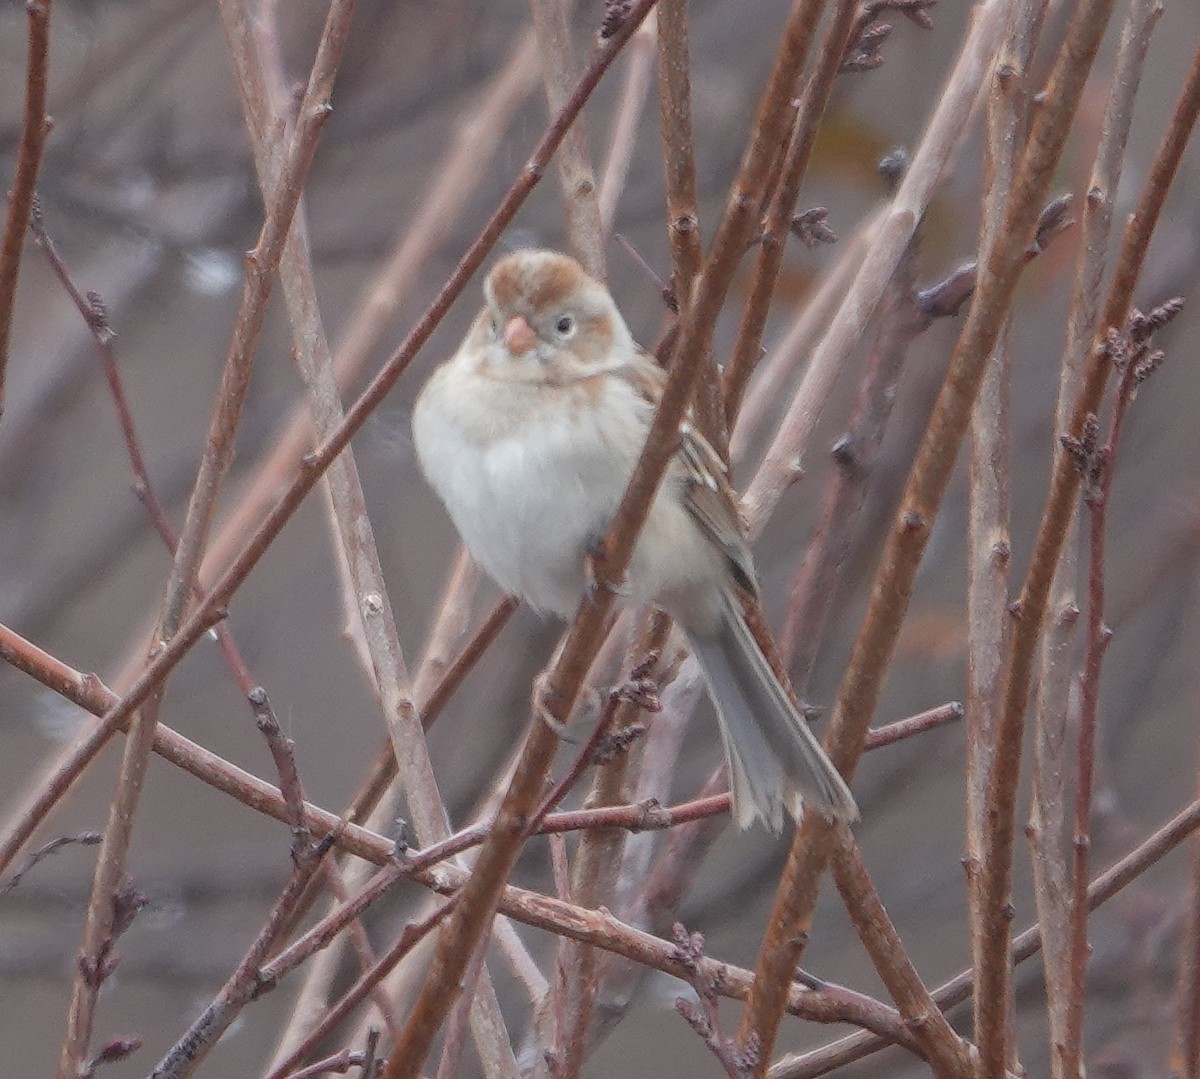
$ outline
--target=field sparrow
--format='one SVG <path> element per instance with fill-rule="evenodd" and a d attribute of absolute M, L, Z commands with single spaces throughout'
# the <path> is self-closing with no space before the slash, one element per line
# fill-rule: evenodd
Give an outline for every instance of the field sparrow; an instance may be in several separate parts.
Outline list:
<path fill-rule="evenodd" d="M 574 260 L 557 252 L 525 250 L 506 257 L 493 268 L 484 285 L 486 303 L 456 354 L 433 374 L 417 399 L 412 423 L 419 462 L 475 559 L 503 589 L 522 598 L 537 610 L 571 617 L 587 585 L 586 558 L 606 532 L 635 466 L 664 383 L 664 373 L 635 343 L 609 292 Z M 665 474 L 627 570 L 629 599 L 659 605 L 681 626 L 701 666 L 719 717 L 737 824 L 748 828 L 756 817 L 778 833 L 785 810 L 798 821 L 803 802 L 832 819 L 853 820 L 858 815 L 852 795 L 776 679 L 743 619 L 738 593 L 757 594 L 753 566 L 721 461 L 704 439 L 685 422 L 680 429 L 681 445 Z"/>

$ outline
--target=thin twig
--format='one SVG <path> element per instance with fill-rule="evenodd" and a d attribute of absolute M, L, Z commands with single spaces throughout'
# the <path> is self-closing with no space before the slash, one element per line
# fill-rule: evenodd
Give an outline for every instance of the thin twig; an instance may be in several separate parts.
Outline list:
<path fill-rule="evenodd" d="M 983 927 L 981 869 L 987 829 L 986 794 L 991 767 L 996 715 L 1000 702 L 1003 655 L 1009 625 L 1008 602 L 1011 549 L 1010 516 L 1010 456 L 1011 318 L 1003 325 L 985 369 L 971 419 L 968 503 L 967 624 L 966 855 L 964 859 L 972 955 L 977 965 L 981 960 Z M 1008 32 L 992 77 L 987 109 L 981 252 L 995 242 L 1003 223 L 1028 130 L 1030 64 L 1039 37 L 1046 6 L 1045 0 L 1019 0 L 1013 11 Z"/>
<path fill-rule="evenodd" d="M 72 845 L 91 846 L 98 845 L 102 839 L 102 834 L 92 831 L 85 831 L 72 836 L 60 836 L 50 841 L 31 853 L 27 861 L 18 869 L 13 874 L 0 890 L 0 896 L 19 886 L 24 877 L 42 861 L 64 847 Z"/>
<path fill-rule="evenodd" d="M 849 239 L 842 242 L 838 260 L 822 277 L 819 286 L 807 300 L 764 362 L 758 364 L 730 438 L 730 460 L 736 463 L 743 459 L 765 422 L 769 413 L 790 396 L 785 388 L 786 381 L 807 357 L 820 332 L 828 325 L 859 271 L 864 255 L 875 236 L 881 215 L 877 212 L 860 225 Z"/>
<path fill-rule="evenodd" d="M 232 460 L 234 439 L 271 287 L 287 233 L 330 106 L 329 98 L 349 29 L 355 0 L 336 0 L 331 5 L 287 157 L 267 210 L 255 249 L 248 255 L 245 285 L 211 425 L 167 587 L 157 639 L 172 640 L 183 617 L 185 604 L 191 593 L 224 473 Z M 109 946 L 112 928 L 112 900 L 124 871 L 132 829 L 157 724 L 164 683 L 156 678 L 131 711 L 133 718 L 93 884 L 59 1068 L 60 1079 L 72 1079 L 85 1058 L 93 1021 L 97 986 L 85 974 Z"/>
<path fill-rule="evenodd" d="M 1176 990 L 1175 1027 L 1171 1061 L 1171 1073 L 1181 1079 L 1198 1079 L 1200 1075 L 1200 841 L 1193 839 L 1189 845 L 1189 881 L 1182 936 L 1179 951 L 1179 970 Z M 1197 773 L 1197 793 L 1200 794 L 1200 769 Z"/>
<path fill-rule="evenodd" d="M 168 552 L 174 557 L 178 547 L 178 535 L 152 481 L 124 385 L 113 342 L 115 335 L 110 323 L 107 307 L 100 295 L 92 290 L 85 296 L 75 282 L 70 271 L 46 229 L 40 208 L 35 200 L 30 227 L 35 243 L 43 252 L 53 272 L 79 312 L 95 342 L 107 383 L 117 411 L 119 424 L 133 475 L 133 490 Z M 247 695 L 255 684 L 246 663 L 227 625 L 221 624 L 214 628 L 219 647 L 241 692 Z M 201 599 L 203 594 L 198 582 L 193 582 L 193 598 Z"/>
<path fill-rule="evenodd" d="M 312 840 L 304 815 L 304 792 L 294 756 L 294 743 L 284 735 L 265 691 L 262 687 L 255 687 L 247 696 L 258 727 L 267 742 L 279 779 L 279 789 L 284 800 L 287 822 L 293 831 L 293 857 L 298 859 Z"/>
<path fill-rule="evenodd" d="M 567 240 L 572 252 L 590 274 L 600 280 L 605 280 L 604 233 L 595 178 L 585 128 L 580 117 L 566 133 L 556 156 L 556 165 L 563 197 Z M 537 43 L 547 101 L 551 115 L 559 113 L 578 78 L 568 18 L 574 0 L 530 0 L 533 30 Z"/>
<path fill-rule="evenodd" d="M 290 918 L 290 907 L 299 897 L 308 879 L 319 870 L 323 856 L 336 840 L 336 832 L 329 832 L 318 845 L 305 844 L 288 881 L 251 946 L 214 999 L 179 1040 L 164 1055 L 151 1073 L 151 1079 L 184 1079 L 194 1071 L 249 1002 L 271 986 L 263 982 L 258 970 L 280 931 Z"/>
<path fill-rule="evenodd" d="M 839 308 L 809 357 L 804 375 L 759 469 L 742 499 L 751 534 L 756 536 L 788 487 L 792 484 L 839 371 L 844 370 L 848 356 L 861 337 L 918 226 L 952 156 L 964 138 L 974 102 L 1001 39 L 1008 7 L 1007 0 L 991 0 L 976 13 L 971 33 L 940 96 L 935 113 L 895 195 L 878 224 L 872 228 L 870 248 L 849 288 L 842 295 Z"/>
<path fill-rule="evenodd" d="M 655 52 L 657 12 L 652 12 L 635 34 L 627 48 L 627 69 L 621 96 L 612 126 L 607 154 L 598 190 L 599 215 L 605 240 L 611 235 L 618 202 L 625 187 L 647 99 Z"/>
<path fill-rule="evenodd" d="M 732 429 L 747 384 L 760 355 L 762 338 L 773 298 L 793 214 L 812 154 L 818 132 L 839 73 L 855 22 L 858 0 L 837 0 L 817 56 L 815 69 L 808 79 L 800 100 L 789 143 L 781 165 L 781 175 L 765 215 L 749 294 L 743 310 L 735 346 L 724 376 L 724 393 L 727 425 Z"/>
<path fill-rule="evenodd" d="M 556 146 L 626 39 L 620 32 L 596 55 L 565 108 L 548 127 L 531 158 L 426 311 L 404 341 L 356 401 L 336 433 L 303 459 L 301 469 L 209 592 L 207 600 L 193 611 L 180 629 L 133 681 L 124 697 L 82 743 L 72 747 L 69 758 L 54 768 L 54 785 L 69 785 L 69 774 L 77 775 L 162 681 L 211 626 L 224 617 L 224 605 L 238 589 L 329 466 L 377 407 L 431 334 L 538 181 Z M 34 797 L 39 805 L 55 801 L 62 794 L 43 786 Z"/>
<path fill-rule="evenodd" d="M 397 940 L 380 958 L 375 967 L 363 974 L 321 1018 L 284 1059 L 275 1063 L 267 1079 L 286 1079 L 294 1068 L 321 1044 L 346 1016 L 373 991 L 380 981 L 430 933 L 442 923 L 455 906 L 452 898 L 419 922 L 406 924 Z"/>
<path fill-rule="evenodd" d="M 1095 911 L 1191 836 L 1200 826 L 1200 800 L 1196 800 L 1168 821 L 1092 882 L 1088 887 L 1087 900 L 1089 911 Z M 770 1079 L 811 1079 L 887 1047 L 888 1041 L 868 1033 L 857 1032 L 838 1041 L 801 1055 L 782 1060 L 769 1070 Z M 974 970 L 967 969 L 933 990 L 931 995 L 939 1007 L 946 1011 L 970 999 L 976 984 Z M 1038 954 L 1042 948 L 1041 927 L 1035 924 L 1013 937 L 1010 955 L 1012 964 L 1016 965 Z"/>
<path fill-rule="evenodd" d="M 1077 516 L 1073 511 L 1049 598 L 1050 617 L 1039 655 L 1040 676 L 1035 711 L 1032 800 L 1029 829 L 1036 907 L 1044 932 L 1044 974 L 1051 1052 L 1051 1072 L 1055 1079 L 1064 1079 L 1062 1048 L 1066 1043 L 1066 1012 L 1071 974 L 1068 963 L 1068 871 L 1064 843 L 1067 715 L 1072 677 L 1071 648 L 1079 613 L 1076 594 Z M 1089 186 L 1081 211 L 1081 241 L 1069 312 L 1056 411 L 1056 431 L 1066 428 L 1090 346 L 1097 333 L 1104 273 L 1107 262 L 1114 199 L 1122 171 L 1134 105 L 1150 35 L 1162 9 L 1158 0 L 1133 0 L 1124 25 Z"/>
<path fill-rule="evenodd" d="M 841 685 L 826 740 L 833 760 L 847 777 L 853 774 L 871 715 L 874 711 L 934 518 L 938 512 L 969 417 L 985 364 L 1009 309 L 1046 194 L 1114 0 L 1091 0 L 1076 11 L 1052 76 L 1044 108 L 1035 115 L 1029 147 L 1015 179 L 1003 226 L 981 262 L 979 283 L 935 408 L 911 471 L 903 501 L 885 546 L 866 614 Z M 815 903 L 817 887 L 834 832 L 830 823 L 810 814 L 800 823 L 788 857 L 756 968 L 755 991 L 745 1012 L 739 1036 L 744 1045 L 753 1039 L 761 1044 L 764 1060 L 755 1074 L 764 1075 L 780 1022 L 783 990 L 799 959 Z M 984 1055 L 989 1079 L 1004 1076 L 1004 1054 Z M 976 29 L 986 21 L 983 11 Z M 1003 952 L 997 965 L 1005 967 Z"/>
<path fill-rule="evenodd" d="M 459 659 L 450 652 L 455 639 L 466 629 L 471 597 L 479 574 L 463 549 L 447 581 L 414 682 L 414 692 L 426 731 L 439 713 L 420 707 L 430 694 L 446 685 L 437 679 L 453 678 Z M 274 1063 L 282 1061 L 302 1039 L 325 1006 L 341 964 L 342 950 L 339 937 L 308 968 L 302 985 L 296 993 L 289 1020 L 277 1042 Z M 396 771 L 396 758 L 390 735 L 377 755 L 366 784 L 345 810 L 347 819 L 378 831 L 387 831 L 395 817 L 400 792 L 395 784 L 387 788 Z M 339 904 L 362 890 L 372 870 L 371 864 L 360 859 L 344 859 L 341 869 L 346 894 L 336 897 Z M 314 881 L 296 907 L 299 919 L 305 916 L 319 895 L 319 882 Z M 372 781 L 380 774 L 387 776 L 382 783 Z M 468 643 L 466 653 L 472 653 L 472 643 Z"/>
<path fill-rule="evenodd" d="M 703 254 L 697 204 L 695 165 L 691 113 L 690 63 L 688 41 L 688 0 L 661 0 L 657 11 L 659 100 L 666 194 L 667 229 L 672 255 L 674 293 L 681 312 L 686 313 Z"/>
<path fill-rule="evenodd" d="M 1121 373 L 1111 415 L 1108 438 L 1103 447 L 1095 444 L 1098 423 L 1086 427 L 1085 441 L 1064 443 L 1083 475 L 1088 516 L 1088 596 L 1085 658 L 1081 675 L 1078 756 L 1076 778 L 1068 960 L 1070 977 L 1067 987 L 1062 1073 L 1070 1078 L 1080 1073 L 1082 1057 L 1083 1008 L 1087 971 L 1087 900 L 1100 684 L 1102 665 L 1113 632 L 1105 623 L 1107 512 L 1126 415 L 1138 385 L 1158 368 L 1163 355 L 1150 349 L 1152 333 L 1177 315 L 1183 302 L 1176 299 L 1144 315 L 1135 311 L 1122 331 L 1109 330 L 1109 356 Z"/>
<path fill-rule="evenodd" d="M 0 420 L 4 414 L 6 375 L 11 343 L 11 334 L 20 264 L 27 229 L 34 203 L 37 176 L 50 126 L 46 110 L 51 0 L 28 0 L 25 6 L 28 19 L 28 41 L 26 67 L 24 116 L 13 186 L 9 194 L 3 237 L 0 243 Z"/>
<path fill-rule="evenodd" d="M 769 181 L 780 149 L 786 139 L 795 84 L 808 54 L 822 6 L 819 0 L 793 0 L 772 71 L 762 94 L 751 135 L 690 302 L 689 317 L 683 322 L 672 353 L 672 366 L 697 353 L 703 354 L 704 376 L 696 381 L 709 392 L 697 395 L 702 430 L 718 448 L 727 444 L 723 408 L 716 394 L 720 385 L 717 369 L 710 357 L 716 321 L 725 301 L 735 272 L 748 246 L 767 197 Z"/>
<path fill-rule="evenodd" d="M 1024 585 L 1020 594 L 1005 671 L 1003 704 L 997 726 L 996 762 L 988 792 L 988 808 L 992 823 L 984 866 L 987 953 L 983 958 L 980 993 L 986 1002 L 989 1016 L 981 1049 L 989 1076 L 996 1074 L 1004 1057 L 1001 1033 L 1008 999 L 1009 971 L 1005 962 L 1016 793 L 1021 759 L 1025 712 L 1034 659 L 1046 613 L 1048 596 L 1072 514 L 1080 478 L 1068 454 L 1060 448 Z M 1194 56 L 1184 88 L 1146 180 L 1137 207 L 1128 222 L 1099 326 L 1123 325 L 1148 245 L 1200 108 L 1200 48 Z M 1070 436 L 1079 440 L 1088 415 L 1095 415 L 1109 373 L 1106 341 L 1102 335 L 1094 342 L 1071 420 Z"/>
<path fill-rule="evenodd" d="M 557 967 L 561 978 L 554 992 L 562 998 L 553 1002 L 552 1008 L 562 1021 L 555 1024 L 556 1039 L 551 1073 L 570 1077 L 579 1073 L 594 1011 L 598 985 L 597 958 L 592 948 L 561 943 Z M 631 731 L 646 707 L 658 712 L 657 688 L 649 680 L 669 631 L 670 620 L 657 611 L 644 617 L 632 655 L 642 657 L 629 677 L 629 691 L 622 696 L 610 691 L 605 715 L 600 719 L 605 734 L 624 735 Z M 569 891 L 573 901 L 582 907 L 597 908 L 603 903 L 611 903 L 624 848 L 625 832 L 617 830 L 594 830 L 583 835 L 574 860 Z M 599 767 L 586 803 L 589 807 L 609 806 L 626 800 L 625 784 L 630 754 L 626 751 L 617 752 Z"/>
<path fill-rule="evenodd" d="M 779 649 L 792 676 L 797 693 L 803 698 L 808 691 L 829 616 L 833 610 L 844 564 L 895 397 L 896 384 L 912 343 L 928 322 L 918 309 L 912 294 L 913 250 L 898 263 L 895 276 L 883 299 L 878 328 L 844 433 L 834 445 L 832 455 L 835 465 L 822 493 L 816 529 L 792 577 L 786 614 L 779 635 Z"/>
<path fill-rule="evenodd" d="M 857 932 L 908 1027 L 921 1046 L 935 1073 L 944 1079 L 969 1079 L 973 1074 L 972 1060 L 967 1046 L 952 1029 L 924 984 L 906 951 L 874 887 L 861 855 L 848 829 L 840 828 L 836 837 L 832 865 L 833 876 Z"/>

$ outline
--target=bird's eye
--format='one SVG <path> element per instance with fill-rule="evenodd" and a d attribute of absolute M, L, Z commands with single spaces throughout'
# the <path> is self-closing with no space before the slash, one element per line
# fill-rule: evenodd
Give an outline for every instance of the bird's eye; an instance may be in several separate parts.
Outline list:
<path fill-rule="evenodd" d="M 567 340 L 574 336 L 576 329 L 576 321 L 571 315 L 564 314 L 559 316 L 555 324 L 555 333 L 562 339 Z"/>

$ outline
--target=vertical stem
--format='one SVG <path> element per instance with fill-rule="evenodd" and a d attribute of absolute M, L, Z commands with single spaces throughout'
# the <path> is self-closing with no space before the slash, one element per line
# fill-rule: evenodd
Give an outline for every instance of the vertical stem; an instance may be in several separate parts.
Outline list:
<path fill-rule="evenodd" d="M 1067 454 L 1060 449 L 1021 596 L 1005 670 L 1003 703 L 997 727 L 996 765 L 988 791 L 988 812 L 994 817 L 984 864 L 987 928 L 979 991 L 984 1000 L 981 1010 L 986 1020 L 980 1043 L 985 1077 L 1000 1076 L 1004 1063 L 1001 1013 L 1008 1005 L 1010 978 L 1005 958 L 1011 914 L 1009 898 L 1016 793 L 1019 774 L 1026 703 L 1050 589 L 1080 485 L 1078 472 Z M 1078 439 L 1088 415 L 1096 413 L 1111 366 L 1103 338 L 1103 327 L 1123 325 L 1150 240 L 1200 110 L 1200 49 L 1196 50 L 1185 86 L 1150 170 L 1134 213 L 1130 215 L 1099 325 L 1101 331 L 1092 348 L 1071 421 L 1071 434 Z M 1088 14 L 1081 8 L 1075 19 Z"/>
<path fill-rule="evenodd" d="M 271 285 L 324 122 L 329 114 L 329 97 L 342 55 L 355 5 L 354 0 L 334 0 L 330 7 L 293 136 L 255 248 L 248 257 L 243 297 L 224 369 L 214 415 L 173 564 L 157 638 L 159 642 L 170 642 L 178 634 L 204 546 L 222 479 L 232 458 L 233 444 Z M 114 896 L 125 871 L 133 822 L 139 803 L 165 687 L 161 680 L 152 685 L 132 721 L 94 879 L 59 1067 L 60 1079 L 74 1079 L 84 1060 L 91 1034 L 95 1005 L 114 925 Z M 165 644 L 155 644 L 155 653 L 166 652 Z"/>
<path fill-rule="evenodd" d="M 3 238 L 0 242 L 0 419 L 4 414 L 6 375 L 11 342 L 11 331 L 21 257 L 33 206 L 37 176 L 50 126 L 46 110 L 48 55 L 49 51 L 51 0 L 27 0 L 28 32 L 24 116 L 15 175 L 6 213 Z"/>
<path fill-rule="evenodd" d="M 564 204 L 567 238 L 573 254 L 590 274 L 602 281 L 606 277 L 603 233 L 597 189 L 584 125 L 580 116 L 565 135 L 556 157 L 556 162 Z M 542 67 L 543 78 L 550 114 L 554 115 L 563 107 L 577 79 L 568 15 L 574 5 L 572 0 L 530 0 L 533 26 Z"/>
<path fill-rule="evenodd" d="M 966 866 L 972 955 L 977 971 L 983 955 L 981 870 L 988 827 L 986 800 L 1007 633 L 1010 542 L 1009 519 L 1009 454 L 1010 326 L 1006 324 L 988 363 L 972 417 L 969 466 L 969 505 L 967 579 L 968 659 L 966 801 Z M 984 216 L 980 246 L 982 251 L 993 242 L 1003 220 L 1027 132 L 1027 72 L 1045 10 L 1044 0 L 1021 0 L 1014 9 L 1005 43 L 998 57 L 988 100 Z"/>
<path fill-rule="evenodd" d="M 688 41 L 688 0 L 661 0 L 658 9 L 658 50 L 659 96 L 667 208 L 667 229 L 671 249 L 675 291 L 681 315 L 687 312 L 702 257 L 701 233 L 697 212 L 696 178 L 691 113 L 690 63 Z"/>
<path fill-rule="evenodd" d="M 912 468 L 900 510 L 890 532 L 872 589 L 868 609 L 843 679 L 826 740 L 834 762 L 848 776 L 854 772 L 888 667 L 930 531 L 944 495 L 988 358 L 1013 302 L 1016 286 L 1046 193 L 1064 146 L 1114 0 L 1088 0 L 1076 10 L 1052 76 L 1044 107 L 1037 113 L 1029 142 L 1016 177 L 1002 227 L 980 263 L 978 286 L 940 394 Z M 815 905 L 820 876 L 829 855 L 833 826 L 814 815 L 806 816 L 797 830 L 776 896 L 769 928 L 756 965 L 755 986 L 743 1016 L 738 1038 L 757 1055 L 755 1076 L 764 1075 L 786 1001 L 787 986 L 801 954 Z M 1004 1023 L 991 1031 L 999 1036 L 999 1053 L 988 1061 L 988 1076 L 1004 1076 Z M 997 956 L 1003 1009 L 1008 1000 L 1006 950 Z M 1003 948 L 1007 941 L 1007 921 L 1002 921 L 998 941 Z"/>
<path fill-rule="evenodd" d="M 1082 1058 L 1083 1013 L 1088 953 L 1087 930 L 1087 892 L 1090 863 L 1090 821 L 1094 787 L 1095 755 L 1101 668 L 1112 632 L 1105 623 L 1106 578 L 1105 574 L 1107 507 L 1110 499 L 1116 455 L 1127 409 L 1134 389 L 1135 367 L 1131 361 L 1122 376 L 1114 405 L 1110 436 L 1103 450 L 1104 460 L 1096 489 L 1087 491 L 1089 550 L 1087 626 L 1085 662 L 1080 681 L 1080 705 L 1078 759 L 1076 779 L 1068 959 L 1069 974 L 1062 1055 L 1062 1073 L 1065 1079 L 1082 1079 Z"/>
<path fill-rule="evenodd" d="M 1069 890 L 1065 839 L 1067 762 L 1065 753 L 1068 703 L 1074 669 L 1072 650 L 1078 616 L 1076 585 L 1078 533 L 1077 514 L 1073 511 L 1049 598 L 1049 620 L 1039 654 L 1039 680 L 1035 710 L 1036 733 L 1033 742 L 1032 802 L 1029 828 L 1035 899 L 1043 934 L 1043 963 L 1053 1079 L 1063 1079 L 1063 1054 L 1066 1044 L 1066 1016 L 1071 976 L 1068 961 Z M 1090 347 L 1097 334 L 1114 199 L 1121 175 L 1132 114 L 1150 36 L 1162 9 L 1160 0 L 1132 0 L 1122 32 L 1096 155 L 1081 216 L 1081 242 L 1071 299 L 1056 412 L 1055 431 L 1067 429 Z"/>

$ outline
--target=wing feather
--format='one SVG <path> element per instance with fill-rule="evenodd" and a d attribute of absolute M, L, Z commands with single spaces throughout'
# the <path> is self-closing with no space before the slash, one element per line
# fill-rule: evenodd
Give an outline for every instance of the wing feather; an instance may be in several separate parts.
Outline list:
<path fill-rule="evenodd" d="M 675 458 L 675 466 L 685 485 L 684 499 L 687 510 L 706 536 L 725 556 L 730 574 L 736 585 L 755 598 L 759 594 L 751 554 L 743 534 L 737 510 L 737 496 L 728 479 L 724 463 L 711 445 L 694 426 L 690 409 L 680 427 L 680 445 Z M 643 353 L 637 362 L 624 365 L 620 372 L 655 407 L 660 399 L 666 373 L 651 359 Z"/>

